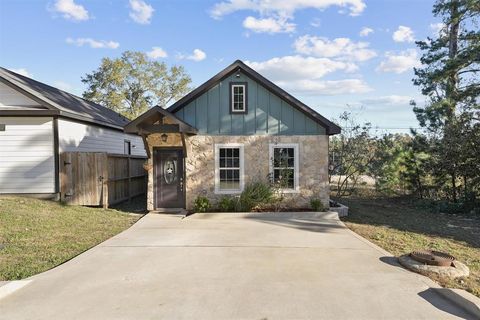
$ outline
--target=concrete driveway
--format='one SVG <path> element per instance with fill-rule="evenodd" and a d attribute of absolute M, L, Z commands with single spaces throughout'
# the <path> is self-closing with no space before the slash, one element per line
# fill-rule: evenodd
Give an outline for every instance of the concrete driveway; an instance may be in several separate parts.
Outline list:
<path fill-rule="evenodd" d="M 59 267 L 34 277 L 29 285 L 0 300 L 0 319 L 425 319 L 467 319 L 471 317 L 437 293 L 438 288 L 431 288 L 428 279 L 401 269 L 382 251 L 346 229 L 334 214 L 292 214 L 208 214 L 194 215 L 183 219 L 179 216 L 148 214 L 131 228 Z"/>

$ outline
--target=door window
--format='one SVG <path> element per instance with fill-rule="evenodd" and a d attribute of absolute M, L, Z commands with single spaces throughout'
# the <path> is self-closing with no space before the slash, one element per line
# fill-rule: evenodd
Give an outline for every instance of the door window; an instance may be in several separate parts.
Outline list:
<path fill-rule="evenodd" d="M 163 173 L 164 179 L 166 184 L 171 184 L 175 182 L 177 178 L 177 167 L 176 160 L 168 160 L 164 162 L 163 171 L 164 175 Z"/>

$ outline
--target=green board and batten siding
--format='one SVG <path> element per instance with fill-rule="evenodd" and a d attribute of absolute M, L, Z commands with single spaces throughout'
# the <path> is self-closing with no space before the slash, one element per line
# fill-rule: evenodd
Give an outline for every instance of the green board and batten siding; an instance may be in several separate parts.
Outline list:
<path fill-rule="evenodd" d="M 176 112 L 175 115 L 192 126 L 198 129 L 198 134 L 219 135 L 321 135 L 327 134 L 325 128 L 277 96 L 255 81 L 243 74 L 238 77 L 232 74 L 204 93 Z M 229 99 L 230 82 L 248 82 L 248 114 L 231 114 Z"/>

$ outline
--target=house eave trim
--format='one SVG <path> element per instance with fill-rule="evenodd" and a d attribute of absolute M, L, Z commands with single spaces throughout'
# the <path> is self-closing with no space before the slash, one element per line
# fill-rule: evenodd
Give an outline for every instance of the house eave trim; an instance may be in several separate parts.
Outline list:
<path fill-rule="evenodd" d="M 333 135 L 341 132 L 341 128 L 321 115 L 317 112 L 300 101 L 287 92 L 270 81 L 241 61 L 238 60 L 192 91 L 167 109 L 169 112 L 174 113 L 186 106 L 190 102 L 209 90 L 219 82 L 236 72 L 241 71 L 264 86 L 269 91 L 288 103 L 301 112 L 326 129 L 326 135 Z"/>

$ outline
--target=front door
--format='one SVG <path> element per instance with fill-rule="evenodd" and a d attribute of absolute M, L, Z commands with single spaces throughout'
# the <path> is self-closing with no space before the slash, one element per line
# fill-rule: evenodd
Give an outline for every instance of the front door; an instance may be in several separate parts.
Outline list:
<path fill-rule="evenodd" d="M 184 180 L 183 151 L 178 149 L 166 149 L 156 148 L 154 151 L 154 164 L 155 168 L 154 173 L 154 180 L 155 208 L 184 208 L 185 203 L 184 199 Z"/>

